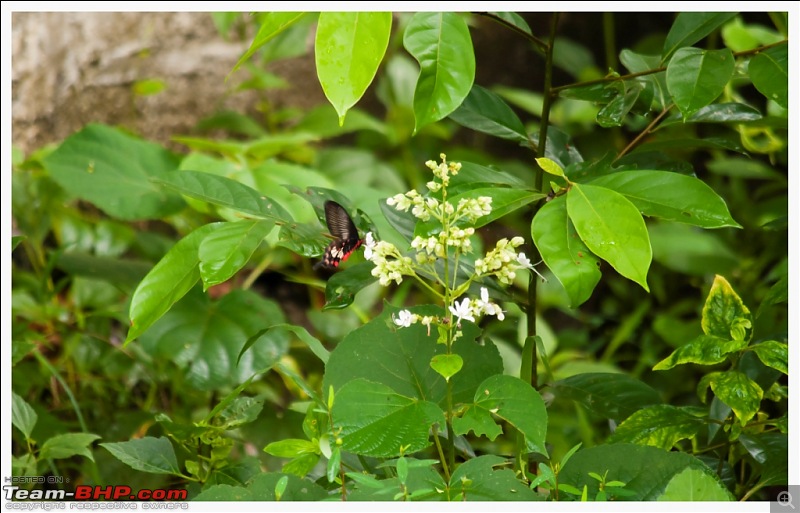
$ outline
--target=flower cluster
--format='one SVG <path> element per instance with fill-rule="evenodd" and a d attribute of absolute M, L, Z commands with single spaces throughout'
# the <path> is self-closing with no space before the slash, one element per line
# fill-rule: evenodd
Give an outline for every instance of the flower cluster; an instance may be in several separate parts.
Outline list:
<path fill-rule="evenodd" d="M 501 322 L 504 318 L 504 313 L 500 306 L 492 302 L 489 297 L 487 288 L 481 287 L 481 299 L 463 298 L 461 302 L 455 301 L 449 307 L 450 312 L 457 318 L 457 323 L 460 327 L 461 320 L 465 320 L 475 322 L 477 317 L 485 315 L 495 315 Z M 432 316 L 422 316 L 412 313 L 408 310 L 401 310 L 396 317 L 393 314 L 393 322 L 400 327 L 408 327 L 418 322 L 429 327 L 432 323 L 440 323 L 439 319 Z"/>
<path fill-rule="evenodd" d="M 475 234 L 474 225 L 479 218 L 489 215 L 492 210 L 492 198 L 487 196 L 472 198 L 460 198 L 455 205 L 448 200 L 447 191 L 451 178 L 459 173 L 462 164 L 447 161 L 443 153 L 440 164 L 430 160 L 426 164 L 435 178 L 426 184 L 429 194 L 425 196 L 414 190 L 388 198 L 386 203 L 401 212 L 409 212 L 422 222 L 435 221 L 440 228 L 429 232 L 428 236 L 418 236 L 410 243 L 416 258 L 403 255 L 392 243 L 374 240 L 372 234 L 367 234 L 364 256 L 375 264 L 372 273 L 384 287 L 393 282 L 400 284 L 405 276 L 413 277 L 443 299 L 459 327 L 462 320 L 474 321 L 476 316 L 493 315 L 503 321 L 503 309 L 489 300 L 487 288 L 481 288 L 481 299 L 460 298 L 476 278 L 483 276 L 495 276 L 501 283 L 511 284 L 520 268 L 535 270 L 525 255 L 517 250 L 525 241 L 520 237 L 500 240 L 494 249 L 475 261 L 475 273 L 457 285 L 455 281 L 460 263 L 459 256 L 473 251 L 471 239 Z M 393 321 L 397 326 L 406 327 L 418 322 L 430 328 L 431 324 L 444 325 L 451 321 L 428 316 L 423 317 L 403 309 Z M 434 281 L 446 290 L 443 294 L 427 284 L 420 277 L 419 271 L 426 276 L 434 275 Z M 440 276 L 435 263 L 440 259 L 445 261 L 446 276 Z M 453 262 L 454 268 L 448 268 L 447 262 Z"/>

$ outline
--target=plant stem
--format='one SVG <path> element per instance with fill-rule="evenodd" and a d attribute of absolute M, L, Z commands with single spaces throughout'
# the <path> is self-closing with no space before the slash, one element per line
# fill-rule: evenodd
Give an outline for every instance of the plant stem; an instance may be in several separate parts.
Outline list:
<path fill-rule="evenodd" d="M 439 438 L 438 429 L 438 425 L 434 425 L 434 430 L 433 435 L 435 444 L 437 448 L 445 477 L 445 479 L 449 484 L 450 477 L 449 466 L 446 458 Z"/>

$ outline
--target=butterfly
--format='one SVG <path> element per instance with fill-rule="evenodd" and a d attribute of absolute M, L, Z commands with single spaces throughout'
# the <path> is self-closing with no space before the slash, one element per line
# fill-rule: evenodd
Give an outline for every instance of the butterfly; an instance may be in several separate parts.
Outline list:
<path fill-rule="evenodd" d="M 333 201 L 326 201 L 324 205 L 326 221 L 328 229 L 335 238 L 327 247 L 321 261 L 314 265 L 315 270 L 321 267 L 328 269 L 334 269 L 338 267 L 340 263 L 346 260 L 364 241 L 359 236 L 358 231 L 352 220 L 346 210 L 340 205 Z"/>

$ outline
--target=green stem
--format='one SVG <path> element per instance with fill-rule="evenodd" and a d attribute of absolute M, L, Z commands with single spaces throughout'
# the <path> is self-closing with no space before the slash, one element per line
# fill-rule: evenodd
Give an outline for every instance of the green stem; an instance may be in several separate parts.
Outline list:
<path fill-rule="evenodd" d="M 445 476 L 445 479 L 449 484 L 450 478 L 449 466 L 442 447 L 438 432 L 438 425 L 434 425 L 433 437 L 442 466 L 443 471 Z"/>

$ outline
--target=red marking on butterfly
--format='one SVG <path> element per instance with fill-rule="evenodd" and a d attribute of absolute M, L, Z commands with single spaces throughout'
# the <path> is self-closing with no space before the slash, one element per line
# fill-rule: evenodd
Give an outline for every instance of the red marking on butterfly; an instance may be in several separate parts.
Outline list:
<path fill-rule="evenodd" d="M 325 251 L 321 261 L 314 265 L 314 269 L 321 267 L 328 269 L 335 269 L 353 253 L 364 241 L 359 236 L 358 231 L 352 220 L 346 210 L 340 205 L 333 201 L 326 201 L 324 206 L 325 210 L 326 222 L 328 229 L 335 238 L 328 246 Z"/>

